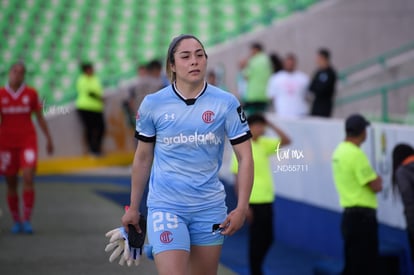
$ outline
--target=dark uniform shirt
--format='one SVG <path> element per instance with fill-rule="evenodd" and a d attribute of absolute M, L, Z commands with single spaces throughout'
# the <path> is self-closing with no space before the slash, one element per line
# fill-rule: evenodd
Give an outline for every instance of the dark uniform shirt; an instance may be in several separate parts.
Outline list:
<path fill-rule="evenodd" d="M 311 115 L 317 116 L 330 117 L 332 112 L 333 104 L 333 100 L 335 92 L 335 86 L 337 78 L 335 70 L 331 67 L 324 69 L 318 70 L 315 74 L 310 85 L 309 90 L 313 93 L 315 97 L 311 111 Z"/>

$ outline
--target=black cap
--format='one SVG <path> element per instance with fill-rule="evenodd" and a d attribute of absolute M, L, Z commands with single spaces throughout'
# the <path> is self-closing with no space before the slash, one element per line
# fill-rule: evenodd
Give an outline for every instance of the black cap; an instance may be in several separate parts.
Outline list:
<path fill-rule="evenodd" d="M 345 124 L 345 129 L 347 134 L 352 135 L 358 135 L 362 133 L 366 128 L 366 127 L 370 125 L 370 122 L 365 119 L 362 115 L 358 114 L 352 114 L 346 119 Z"/>

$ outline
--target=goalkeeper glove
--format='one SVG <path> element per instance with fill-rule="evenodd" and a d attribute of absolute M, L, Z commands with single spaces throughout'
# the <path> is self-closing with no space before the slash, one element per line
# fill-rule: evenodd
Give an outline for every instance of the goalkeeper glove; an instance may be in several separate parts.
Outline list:
<path fill-rule="evenodd" d="M 141 216 L 139 224 L 142 232 L 140 233 L 137 232 L 134 226 L 130 225 L 128 226 L 129 232 L 127 233 L 123 227 L 116 228 L 106 233 L 106 237 L 110 237 L 109 243 L 104 250 L 107 252 L 113 251 L 108 261 L 112 262 L 120 256 L 119 264 L 124 265 L 126 261 L 128 266 L 131 266 L 132 264 L 139 265 L 140 261 L 140 257 L 142 254 L 142 248 L 145 240 L 146 228 L 146 222 L 145 217 Z"/>

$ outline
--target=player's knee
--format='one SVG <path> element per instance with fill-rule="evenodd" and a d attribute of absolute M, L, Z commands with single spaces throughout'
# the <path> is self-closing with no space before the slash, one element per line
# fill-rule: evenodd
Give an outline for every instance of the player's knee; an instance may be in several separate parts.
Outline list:
<path fill-rule="evenodd" d="M 189 252 L 184 250 L 169 250 L 171 251 L 166 251 L 155 254 L 155 263 L 157 268 L 158 274 L 163 275 L 176 275 L 189 274 Z"/>
<path fill-rule="evenodd" d="M 33 168 L 25 168 L 23 171 L 23 188 L 27 189 L 29 188 L 33 188 L 34 170 Z"/>

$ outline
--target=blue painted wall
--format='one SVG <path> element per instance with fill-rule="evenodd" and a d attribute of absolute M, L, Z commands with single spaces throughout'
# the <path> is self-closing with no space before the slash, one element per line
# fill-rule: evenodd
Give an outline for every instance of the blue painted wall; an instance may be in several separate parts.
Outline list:
<path fill-rule="evenodd" d="M 301 202 L 282 197 L 277 195 L 274 205 L 274 214 L 276 245 L 281 244 L 290 246 L 307 252 L 312 255 L 319 255 L 321 259 L 325 258 L 329 258 L 341 260 L 343 255 L 343 247 L 340 229 L 341 219 L 341 213 L 325 209 Z M 409 248 L 407 236 L 405 231 L 400 229 L 381 224 L 379 226 L 380 250 L 384 253 L 401 251 L 401 274 L 413 274 L 413 268 L 409 259 Z M 227 195 L 227 204 L 230 210 L 236 206 L 236 197 L 234 193 L 233 186 L 225 183 Z"/>
<path fill-rule="evenodd" d="M 328 210 L 317 207 L 301 202 L 295 201 L 278 196 L 275 202 L 275 234 L 277 241 L 298 248 L 314 253 L 318 253 L 331 258 L 342 259 L 343 251 L 343 247 L 340 230 L 341 217 L 341 213 Z M 379 226 L 380 250 L 380 254 L 399 253 L 401 262 L 400 264 L 401 274 L 412 274 L 413 268 L 409 258 L 410 251 L 406 231 L 381 224 Z"/>

